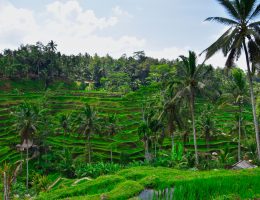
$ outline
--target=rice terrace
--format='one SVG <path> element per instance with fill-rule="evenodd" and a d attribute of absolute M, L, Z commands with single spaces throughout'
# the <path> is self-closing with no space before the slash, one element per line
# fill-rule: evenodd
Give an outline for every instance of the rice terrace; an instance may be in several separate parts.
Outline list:
<path fill-rule="evenodd" d="M 164 0 L 160 1 L 152 0 L 105 0 L 89 1 L 73 0 L 37 1 L 0 0 L 0 195 L 3 200 L 144 200 L 247 200 L 260 199 L 260 61 L 260 0 Z"/>

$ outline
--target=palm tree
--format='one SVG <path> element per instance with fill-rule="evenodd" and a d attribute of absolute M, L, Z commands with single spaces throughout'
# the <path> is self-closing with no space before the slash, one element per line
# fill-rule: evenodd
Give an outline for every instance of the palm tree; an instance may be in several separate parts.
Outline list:
<path fill-rule="evenodd" d="M 78 130 L 82 133 L 86 140 L 85 145 L 85 149 L 89 152 L 85 152 L 88 154 L 88 162 L 91 163 L 91 147 L 90 138 L 92 133 L 93 135 L 94 131 L 98 132 L 100 129 L 98 120 L 97 113 L 89 104 L 85 104 L 85 106 L 80 114 L 77 119 L 77 126 Z"/>
<path fill-rule="evenodd" d="M 52 39 L 47 45 L 47 47 L 50 51 L 55 52 L 57 49 L 57 45 Z"/>
<path fill-rule="evenodd" d="M 229 28 L 220 38 L 204 51 L 202 51 L 206 53 L 205 61 L 211 57 L 221 49 L 225 57 L 227 56 L 226 67 L 232 67 L 234 60 L 239 58 L 241 54 L 242 50 L 244 50 L 246 58 L 247 68 L 247 72 L 250 90 L 252 109 L 254 119 L 254 123 L 256 138 L 258 157 L 260 161 L 260 149 L 259 126 L 256 111 L 255 102 L 255 98 L 253 88 L 253 77 L 255 70 L 256 64 L 260 62 L 260 58 L 259 54 L 260 50 L 260 21 L 254 21 L 260 14 L 260 5 L 257 0 L 217 0 L 224 8 L 227 12 L 231 18 L 217 17 L 210 17 L 205 20 L 208 21 L 214 21 L 229 26 Z M 250 67 L 250 60 L 252 65 Z"/>
<path fill-rule="evenodd" d="M 144 120 L 138 128 L 138 133 L 140 138 L 143 140 L 144 144 L 145 156 L 144 154 L 145 160 L 149 162 L 150 160 L 150 156 L 151 158 L 149 151 L 149 138 L 151 133 L 146 120 Z"/>
<path fill-rule="evenodd" d="M 181 89 L 179 90 L 171 101 L 174 102 L 181 98 L 187 98 L 189 103 L 189 107 L 191 115 L 193 134 L 194 141 L 195 157 L 195 163 L 197 166 L 199 162 L 198 158 L 197 141 L 196 135 L 195 118 L 195 95 L 197 90 L 201 90 L 206 88 L 205 87 L 209 85 L 210 72 L 212 72 L 212 68 L 211 66 L 201 65 L 197 65 L 197 58 L 195 53 L 191 51 L 189 51 L 189 57 L 181 56 L 180 57 L 182 61 L 182 62 L 179 63 L 179 68 L 178 66 L 180 80 L 181 82 Z"/>
<path fill-rule="evenodd" d="M 145 160 L 149 162 L 151 159 L 151 155 L 150 151 L 149 142 L 151 143 L 152 142 L 152 138 L 157 132 L 160 127 L 160 123 L 158 119 L 154 116 L 156 116 L 155 109 L 154 110 L 150 104 L 148 105 L 143 105 L 142 114 L 142 122 L 138 128 L 138 132 L 140 139 L 142 139 L 144 143 L 145 156 Z M 156 150 L 155 151 L 156 153 Z"/>
<path fill-rule="evenodd" d="M 39 111 L 37 107 L 26 102 L 16 107 L 16 111 L 11 114 L 15 117 L 15 122 L 14 126 L 17 131 L 19 131 L 19 134 L 21 138 L 22 144 L 25 140 L 27 146 L 26 149 L 26 187 L 28 193 L 28 186 L 29 172 L 28 165 L 29 157 L 28 159 L 29 149 L 29 139 L 32 139 L 34 134 L 37 132 L 38 119 Z"/>
<path fill-rule="evenodd" d="M 118 122 L 118 118 L 116 114 L 114 112 L 113 114 L 109 114 L 106 119 L 105 124 L 105 128 L 106 128 L 108 132 L 107 131 L 107 136 L 111 139 L 112 139 L 113 136 L 117 133 L 118 129 L 117 122 Z M 113 149 L 114 143 L 111 141 L 110 148 L 110 158 L 112 164 L 113 161 Z"/>
<path fill-rule="evenodd" d="M 238 105 L 238 144 L 238 161 L 242 160 L 241 159 L 241 130 L 242 118 L 243 106 L 246 95 L 246 79 L 245 79 L 243 71 L 238 69 L 233 69 L 232 71 L 232 75 L 235 85 L 234 84 L 233 94 L 235 98 L 235 104 Z"/>
<path fill-rule="evenodd" d="M 178 94 L 176 90 L 173 86 L 175 84 L 170 83 L 169 86 L 170 93 L 169 99 L 165 99 L 166 102 L 164 106 L 163 105 L 163 110 L 159 117 L 159 120 L 165 119 L 167 124 L 168 130 L 168 132 L 171 138 L 171 140 L 172 152 L 174 149 L 174 140 L 175 132 L 177 127 L 181 127 L 182 123 L 181 114 L 180 115 L 181 99 L 179 98 L 175 98 L 174 94 Z M 174 98 L 174 102 L 173 100 Z"/>
<path fill-rule="evenodd" d="M 59 121 L 61 126 L 63 130 L 64 136 L 66 136 L 70 129 L 70 114 L 63 114 L 60 116 L 60 120 Z"/>
<path fill-rule="evenodd" d="M 63 132 L 63 137 L 65 140 L 65 136 L 66 138 L 68 131 L 69 133 L 70 128 L 70 124 L 71 118 L 70 114 L 62 114 L 60 117 L 59 121 L 61 128 L 62 126 Z M 64 143 L 63 148 L 64 153 L 65 151 L 65 147 L 64 149 L 65 143 L 64 139 L 63 141 Z"/>
<path fill-rule="evenodd" d="M 224 104 L 229 103 L 233 105 L 238 107 L 238 109 L 236 113 L 237 125 L 235 126 L 235 130 L 238 131 L 238 161 L 242 160 L 241 159 L 241 140 L 242 124 L 242 120 L 243 106 L 247 100 L 247 88 L 246 79 L 243 70 L 237 68 L 233 68 L 235 69 L 232 69 L 231 78 L 232 76 L 232 82 L 229 84 L 228 93 L 227 93 L 223 95 L 225 99 L 226 99 Z"/>
<path fill-rule="evenodd" d="M 216 130 L 215 125 L 215 121 L 213 120 L 214 112 L 214 107 L 209 104 L 205 104 L 203 107 L 203 111 L 202 112 L 199 120 L 199 124 L 203 133 L 204 133 L 205 139 L 206 144 L 208 153 L 209 153 L 210 143 L 210 139 L 212 135 Z"/>

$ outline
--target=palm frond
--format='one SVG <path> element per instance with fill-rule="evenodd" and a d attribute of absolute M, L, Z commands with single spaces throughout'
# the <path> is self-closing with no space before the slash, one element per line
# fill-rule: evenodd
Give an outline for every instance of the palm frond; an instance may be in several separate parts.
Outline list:
<path fill-rule="evenodd" d="M 189 75 L 190 75 L 190 70 L 188 58 L 184 56 L 180 56 L 181 60 L 182 58 L 183 65 L 185 69 L 181 69 L 184 74 Z"/>
<path fill-rule="evenodd" d="M 229 35 L 233 28 L 232 27 L 230 28 L 215 42 L 209 47 L 203 51 L 200 55 L 206 52 L 205 60 L 207 60 L 217 52 L 221 49 L 222 49 L 222 46 L 227 36 Z"/>
<path fill-rule="evenodd" d="M 230 51 L 227 59 L 225 65 L 227 68 L 228 69 L 232 68 L 234 65 L 234 61 L 236 57 L 236 49 L 235 48 Z"/>
<path fill-rule="evenodd" d="M 230 33 L 231 34 L 227 36 L 223 42 L 222 47 L 222 51 L 225 57 L 229 54 L 227 53 L 232 50 L 233 47 L 234 49 L 234 43 L 236 43 L 236 37 L 238 33 L 237 27 L 236 29 L 235 29 Z"/>
<path fill-rule="evenodd" d="M 238 25 L 239 23 L 231 19 L 220 17 L 210 17 L 205 20 L 206 21 L 214 21 L 220 23 L 224 25 Z"/>
<path fill-rule="evenodd" d="M 257 31 L 260 31 L 259 28 L 260 27 L 253 29 L 248 29 L 247 33 L 247 37 L 248 37 L 250 41 L 252 39 L 252 35 L 255 39 L 256 40 L 260 40 L 260 32 Z"/>
<path fill-rule="evenodd" d="M 225 64 L 225 67 L 226 65 L 227 69 L 229 69 L 233 67 L 235 59 L 236 60 L 238 60 L 239 56 L 240 58 L 242 48 L 243 38 L 241 35 L 242 34 L 237 34 L 233 41 L 233 43 L 231 47 L 229 48 L 232 49 L 227 51 L 229 51 L 229 55 Z"/>
<path fill-rule="evenodd" d="M 259 28 L 260 24 L 260 21 L 255 22 L 251 23 L 247 26 L 254 28 L 257 27 Z"/>
<path fill-rule="evenodd" d="M 249 51 L 250 61 L 253 63 L 252 68 L 253 68 L 252 70 L 253 74 L 255 72 L 254 63 L 260 63 L 260 48 L 255 41 L 251 40 L 248 43 L 248 47 Z"/>
<path fill-rule="evenodd" d="M 251 13 L 255 6 L 256 2 L 256 0 L 240 0 L 240 7 L 242 8 L 241 11 L 243 15 L 243 19 L 245 19 L 245 20 L 249 18 Z"/>
<path fill-rule="evenodd" d="M 197 58 L 195 52 L 189 51 L 189 55 L 188 59 L 190 71 L 190 76 L 192 77 L 194 74 L 196 70 L 196 62 Z"/>
<path fill-rule="evenodd" d="M 255 9 L 251 15 L 248 20 L 249 21 L 253 19 L 259 15 L 260 13 L 260 4 L 258 4 Z"/>
<path fill-rule="evenodd" d="M 232 5 L 231 1 L 227 0 L 217 0 L 226 10 L 231 17 L 238 20 L 240 18 L 238 13 L 236 9 L 235 10 L 233 3 Z"/>

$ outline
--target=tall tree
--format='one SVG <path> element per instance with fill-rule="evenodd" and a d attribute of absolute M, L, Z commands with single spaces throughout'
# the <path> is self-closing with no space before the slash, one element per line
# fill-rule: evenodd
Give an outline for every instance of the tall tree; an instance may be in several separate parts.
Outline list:
<path fill-rule="evenodd" d="M 242 160 L 241 159 L 241 135 L 242 129 L 243 115 L 242 117 L 243 112 L 243 108 L 245 103 L 248 102 L 247 89 L 246 78 L 244 73 L 242 69 L 237 68 L 233 68 L 232 71 L 231 75 L 232 81 L 228 84 L 227 93 L 223 94 L 223 97 L 226 99 L 224 104 L 226 104 L 227 103 L 237 107 L 236 116 L 237 124 L 235 127 L 236 131 L 238 131 L 238 161 Z"/>
<path fill-rule="evenodd" d="M 64 139 L 63 141 L 65 146 L 65 136 L 66 138 L 68 133 L 69 133 L 71 126 L 70 128 L 71 124 L 71 115 L 69 114 L 62 114 L 60 117 L 59 121 L 60 125 L 63 130 L 63 135 Z M 63 145 L 63 150 L 65 153 L 65 149 Z"/>
<path fill-rule="evenodd" d="M 28 159 L 29 149 L 29 140 L 32 140 L 33 136 L 37 131 L 38 120 L 39 112 L 38 108 L 34 105 L 25 102 L 16 107 L 15 112 L 12 113 L 14 117 L 15 121 L 14 126 L 17 131 L 18 131 L 21 138 L 21 142 L 24 143 L 25 140 L 27 146 L 26 147 L 26 187 L 28 193 L 29 173 L 28 165 L 29 157 Z"/>
<path fill-rule="evenodd" d="M 138 128 L 138 132 L 140 139 L 142 139 L 144 143 L 145 156 L 145 160 L 149 162 L 152 159 L 151 152 L 149 144 L 152 143 L 152 138 L 157 136 L 155 136 L 157 132 L 160 127 L 160 123 L 156 116 L 156 114 L 155 110 L 150 103 L 146 105 L 143 105 L 142 112 L 142 122 Z"/>
<path fill-rule="evenodd" d="M 86 152 L 88 156 L 88 162 L 91 163 L 91 141 L 90 143 L 91 136 L 94 132 L 98 132 L 100 130 L 99 123 L 97 115 L 97 113 L 94 108 L 92 108 L 89 104 L 85 104 L 85 107 L 84 107 L 82 112 L 79 115 L 77 119 L 77 129 L 82 133 L 85 138 L 85 148 L 87 152 Z M 86 160 L 87 162 L 87 159 Z"/>
<path fill-rule="evenodd" d="M 205 140 L 207 148 L 207 152 L 210 153 L 210 139 L 214 132 L 216 131 L 215 122 L 213 118 L 214 114 L 214 107 L 210 104 L 204 104 L 203 109 L 201 113 L 201 115 L 199 119 L 199 125 L 205 137 Z"/>
<path fill-rule="evenodd" d="M 205 59 L 207 60 L 221 49 L 225 57 L 227 56 L 226 67 L 232 67 L 235 59 L 238 59 L 240 56 L 243 49 L 246 57 L 247 68 L 247 72 L 250 89 L 251 101 L 254 120 L 257 147 L 258 157 L 260 161 L 260 149 L 259 126 L 256 111 L 254 91 L 253 88 L 253 78 L 255 70 L 255 66 L 260 62 L 260 58 L 259 54 L 260 50 L 260 21 L 254 21 L 260 14 L 260 5 L 258 0 L 217 0 L 223 7 L 231 18 L 219 17 L 210 17 L 205 20 L 208 21 L 213 21 L 229 26 L 228 30 L 215 42 L 209 47 L 203 51 L 206 55 Z"/>
<path fill-rule="evenodd" d="M 196 91 L 202 90 L 206 88 L 209 84 L 210 77 L 212 70 L 213 70 L 211 66 L 201 65 L 197 65 L 197 58 L 195 53 L 191 51 L 189 51 L 189 56 L 187 57 L 183 56 L 179 57 L 181 58 L 182 62 L 179 63 L 179 68 L 178 66 L 179 72 L 178 76 L 179 75 L 181 83 L 181 88 L 176 94 L 172 100 L 172 102 L 176 101 L 176 99 L 181 98 L 187 98 L 189 103 L 190 112 L 191 116 L 193 133 L 194 144 L 195 154 L 195 164 L 198 165 L 199 163 L 197 145 L 196 127 L 195 122 L 195 97 Z"/>

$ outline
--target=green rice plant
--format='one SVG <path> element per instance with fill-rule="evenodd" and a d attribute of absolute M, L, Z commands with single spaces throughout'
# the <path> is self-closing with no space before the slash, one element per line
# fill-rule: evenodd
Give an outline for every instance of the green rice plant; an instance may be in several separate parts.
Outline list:
<path fill-rule="evenodd" d="M 195 200 L 202 199 L 200 200 L 209 199 L 213 199 L 219 196 L 234 194 L 242 198 L 249 198 L 255 196 L 253 195 L 260 192 L 260 184 L 259 177 L 241 175 L 243 176 L 233 176 L 215 177 L 200 179 L 196 179 L 186 182 L 179 183 L 175 185 L 174 190 L 174 200 L 179 200 L 183 199 L 188 200 Z"/>
<path fill-rule="evenodd" d="M 124 181 L 124 178 L 119 176 L 113 175 L 109 175 L 111 176 L 103 176 L 93 180 L 80 184 L 76 187 L 67 187 L 48 192 L 49 193 L 41 193 L 37 199 L 47 200 L 55 200 L 64 198 L 77 196 L 90 195 L 101 194 L 112 190 L 116 187 L 118 183 Z"/>

